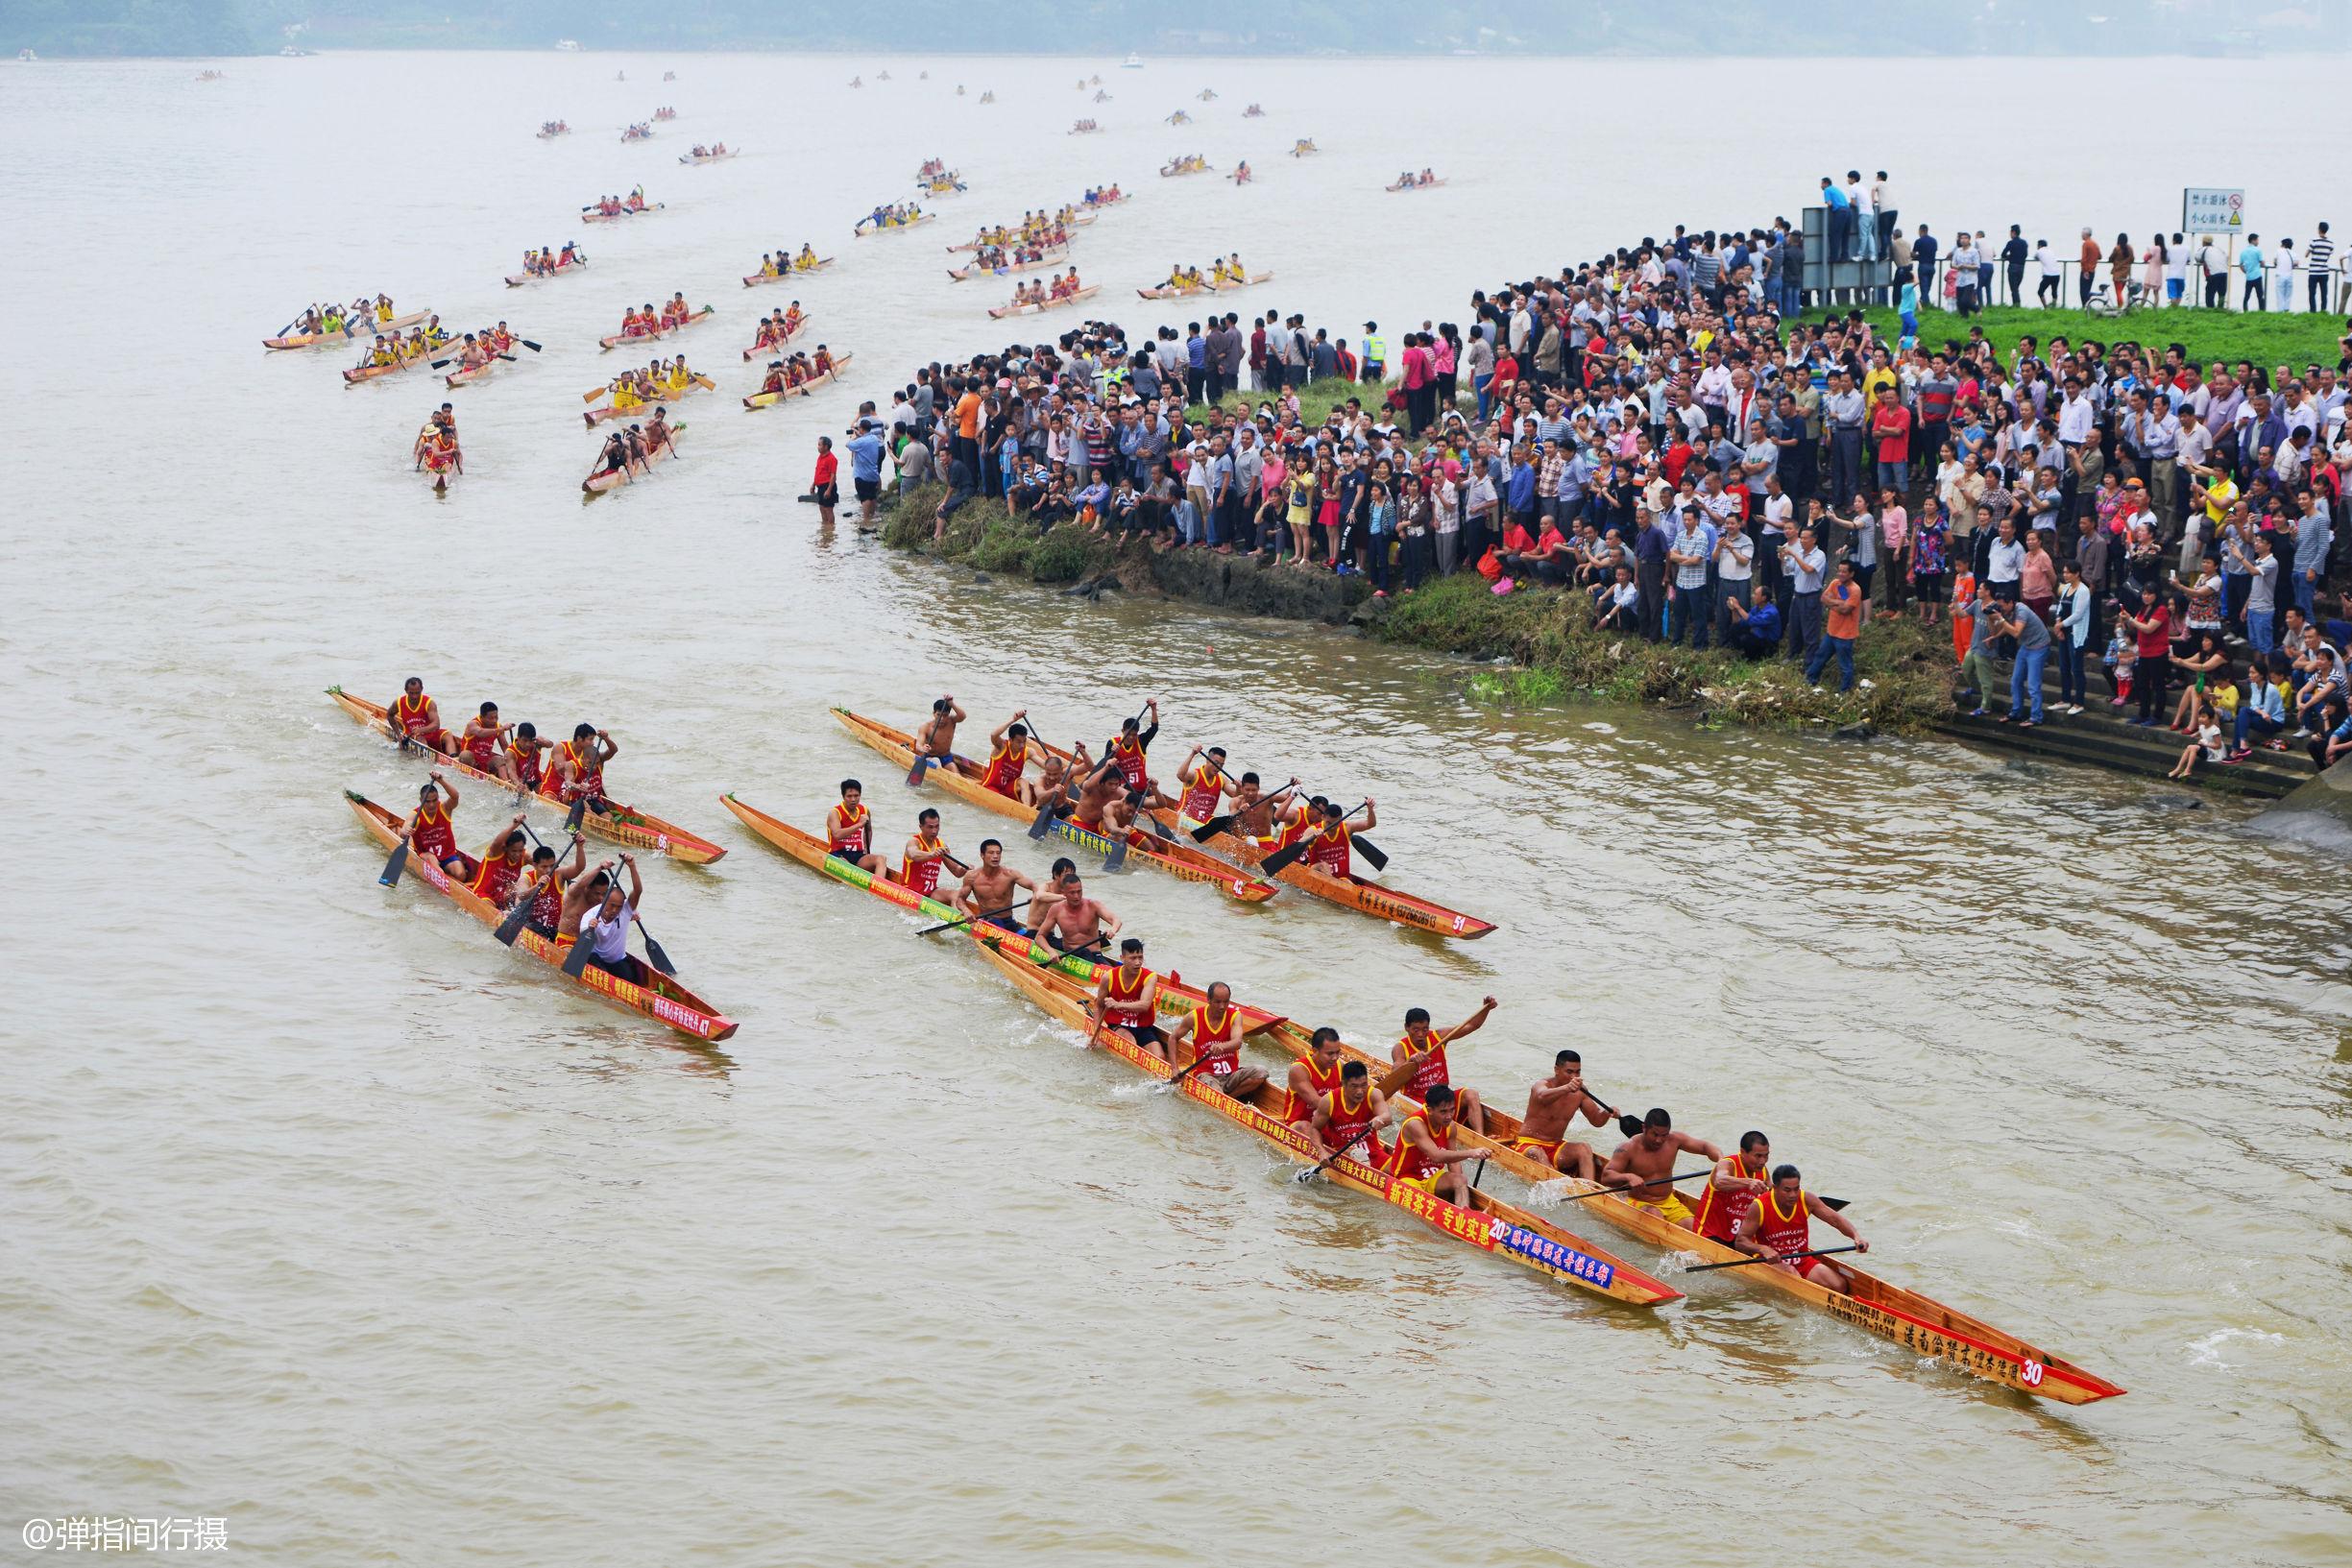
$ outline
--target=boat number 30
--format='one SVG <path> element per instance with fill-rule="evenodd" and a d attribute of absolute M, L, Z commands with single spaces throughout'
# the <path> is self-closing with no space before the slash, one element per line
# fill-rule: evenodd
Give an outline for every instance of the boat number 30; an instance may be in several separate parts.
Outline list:
<path fill-rule="evenodd" d="M 2022 1361 L 2020 1370 L 2021 1381 L 2028 1387 L 2038 1387 L 2044 1380 L 2046 1368 L 2041 1362 L 2028 1358 Z"/>

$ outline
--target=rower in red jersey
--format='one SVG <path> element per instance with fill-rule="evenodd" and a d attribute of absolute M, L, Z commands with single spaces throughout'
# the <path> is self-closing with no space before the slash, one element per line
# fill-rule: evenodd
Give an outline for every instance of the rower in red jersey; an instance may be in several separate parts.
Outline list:
<path fill-rule="evenodd" d="M 1307 845 L 1300 858 L 1334 879 L 1346 880 L 1352 876 L 1351 854 L 1353 829 L 1346 820 L 1346 813 L 1337 801 L 1325 801 L 1321 808 L 1321 824 L 1307 837 Z M 1361 828 L 1367 831 L 1377 826 L 1376 809 L 1368 798 L 1360 808 L 1365 813 Z"/>
<path fill-rule="evenodd" d="M 537 794 L 548 782 L 543 764 L 543 754 L 553 749 L 553 744 L 540 737 L 533 723 L 524 721 L 513 727 L 507 746 L 501 757 L 501 775 L 511 780 L 521 789 Z"/>
<path fill-rule="evenodd" d="M 1740 1224 L 1732 1244 L 1744 1253 L 1776 1261 L 1770 1266 L 1782 1267 L 1826 1289 L 1851 1295 L 1854 1281 L 1844 1272 L 1821 1259 L 1799 1256 L 1811 1251 L 1810 1220 L 1816 1218 L 1849 1237 L 1858 1252 L 1867 1253 L 1870 1244 L 1844 1216 L 1803 1189 L 1801 1173 L 1795 1165 L 1783 1164 L 1774 1169 L 1771 1187 L 1756 1198 Z"/>
<path fill-rule="evenodd" d="M 418 807 L 403 826 L 402 833 L 413 850 L 459 879 L 471 879 L 475 869 L 473 859 L 457 850 L 450 814 L 459 802 L 459 793 L 439 770 L 432 771 L 430 782 L 421 787 Z"/>
<path fill-rule="evenodd" d="M 1466 1208 L 1475 1205 L 1467 1173 L 1461 1168 L 1467 1162 L 1484 1157 L 1478 1146 L 1457 1146 L 1454 1141 L 1456 1094 L 1442 1084 L 1430 1091 L 1420 1110 L 1411 1113 L 1400 1126 L 1397 1142 L 1382 1166 L 1394 1178 L 1417 1185 L 1450 1202 Z"/>
<path fill-rule="evenodd" d="M 1286 1098 L 1281 1114 L 1286 1122 L 1309 1122 L 1328 1096 L 1339 1087 L 1344 1064 L 1341 1040 L 1337 1029 L 1325 1025 L 1313 1031 L 1310 1055 L 1294 1062 L 1286 1078 Z"/>
<path fill-rule="evenodd" d="M 468 764 L 484 773 L 503 777 L 501 741 L 506 732 L 499 720 L 497 705 L 494 702 L 481 703 L 477 716 L 467 721 L 463 731 L 460 756 Z"/>
<path fill-rule="evenodd" d="M 1393 1048 L 1392 1060 L 1397 1064 L 1415 1060 L 1416 1072 L 1403 1093 L 1427 1104 L 1430 1094 L 1440 1087 L 1451 1087 L 1446 1046 L 1480 1028 L 1497 1004 L 1495 997 L 1486 996 L 1479 1008 L 1467 1019 L 1444 1031 L 1431 1029 L 1431 1016 L 1425 1008 L 1414 1007 L 1405 1014 L 1405 1033 Z M 1459 1091 L 1456 1115 L 1470 1130 L 1483 1136 L 1487 1129 L 1484 1104 L 1475 1090 L 1465 1088 Z"/>
<path fill-rule="evenodd" d="M 529 866 L 529 838 L 522 830 L 526 815 L 518 812 L 511 820 L 509 829 L 486 847 L 475 874 L 469 883 L 470 890 L 501 909 L 509 905 L 520 879 Z"/>
<path fill-rule="evenodd" d="M 553 849 L 542 843 L 533 853 L 530 871 L 521 882 L 519 896 L 531 900 L 531 910 L 525 921 L 529 929 L 550 941 L 556 938 L 567 884 L 585 871 L 585 845 L 577 834 L 572 835 L 570 866 L 564 866 Z"/>
<path fill-rule="evenodd" d="M 1770 1151 L 1767 1137 L 1758 1130 L 1743 1133 L 1737 1154 L 1717 1162 L 1700 1194 L 1693 1228 L 1701 1234 L 1724 1244 L 1735 1246 L 1739 1229 L 1760 1195 L 1772 1186 L 1766 1174 Z"/>
<path fill-rule="evenodd" d="M 618 753 L 618 744 L 604 732 L 585 722 L 575 725 L 572 740 L 556 746 L 553 764 L 557 797 L 567 804 L 585 796 L 593 809 L 602 812 L 605 799 L 604 767 Z"/>
<path fill-rule="evenodd" d="M 454 755 L 457 747 L 443 726 L 436 703 L 424 690 L 421 678 L 411 676 L 404 681 L 401 694 L 387 709 L 387 721 L 396 738 L 403 736 L 446 755 Z"/>
<path fill-rule="evenodd" d="M 1127 938 L 1120 943 L 1120 961 L 1098 979 L 1090 1010 L 1101 1027 L 1121 1030 L 1136 1045 L 1168 1061 L 1169 1056 L 1165 1036 L 1156 1025 L 1157 976 L 1143 963 L 1144 943 L 1138 938 Z"/>
<path fill-rule="evenodd" d="M 1321 1155 L 1326 1157 L 1345 1151 L 1365 1164 L 1380 1165 L 1389 1153 L 1378 1138 L 1378 1129 L 1392 1124 L 1393 1117 L 1386 1098 L 1370 1080 L 1368 1069 L 1363 1062 L 1349 1058 L 1340 1070 L 1339 1083 L 1323 1097 L 1307 1126 Z"/>
<path fill-rule="evenodd" d="M 1237 1098 L 1251 1095 L 1268 1081 L 1262 1069 L 1242 1064 L 1239 1053 L 1244 1025 L 1239 1010 L 1232 1005 L 1230 986 L 1217 980 L 1208 986 L 1203 1001 L 1195 1004 L 1167 1037 L 1169 1060 L 1185 1060 L 1187 1066 L 1205 1057 L 1193 1076 L 1210 1081 L 1226 1094 Z"/>
<path fill-rule="evenodd" d="M 1145 710 L 1152 721 L 1148 729 L 1141 727 L 1137 717 L 1124 719 L 1120 733 L 1105 745 L 1105 761 L 1115 766 L 1122 777 L 1128 797 L 1142 797 L 1134 805 L 1147 808 L 1164 808 L 1176 804 L 1163 797 L 1149 774 L 1147 748 L 1159 730 L 1156 698 L 1146 701 Z M 1119 826 L 1125 827 L 1133 814 L 1129 809 Z"/>
<path fill-rule="evenodd" d="M 887 881 L 887 870 L 874 852 L 870 810 L 862 805 L 862 787 L 857 779 L 844 779 L 840 785 L 840 802 L 827 813 L 828 853 Z"/>
<path fill-rule="evenodd" d="M 1177 808 L 1179 817 L 1195 825 L 1204 824 L 1219 813 L 1224 799 L 1237 793 L 1236 787 L 1225 776 L 1226 751 L 1221 747 L 1201 748 L 1196 745 L 1178 769 L 1178 779 L 1182 786 Z"/>
<path fill-rule="evenodd" d="M 917 832 L 908 841 L 902 856 L 902 866 L 898 880 L 927 898 L 935 895 L 942 869 L 960 877 L 965 869 L 962 863 L 949 854 L 940 835 L 940 817 L 937 809 L 926 808 L 919 813 Z"/>
<path fill-rule="evenodd" d="M 1024 800 L 1023 780 L 1029 755 L 1029 731 L 1024 722 L 1026 709 L 1017 711 L 1008 721 L 990 735 L 991 754 L 982 782 L 984 788 L 1015 800 Z"/>

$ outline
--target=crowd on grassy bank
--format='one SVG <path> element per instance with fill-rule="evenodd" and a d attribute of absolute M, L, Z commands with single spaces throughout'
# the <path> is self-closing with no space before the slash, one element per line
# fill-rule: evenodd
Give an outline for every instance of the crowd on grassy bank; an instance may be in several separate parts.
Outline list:
<path fill-rule="evenodd" d="M 1248 555 L 1293 569 L 1361 575 L 1377 598 L 1404 598 L 1459 576 L 1498 599 L 1532 591 L 1568 623 L 1627 642 L 1794 661 L 1809 679 L 1855 685 L 1856 643 L 1892 619 L 1951 629 L 1947 671 L 1963 661 L 1980 687 L 2012 647 L 2019 702 L 2039 722 L 2040 661 L 2052 648 L 2075 712 L 2086 658 L 2115 628 L 2161 616 L 2187 667 L 2138 650 L 2135 697 L 2164 718 L 2170 670 L 2210 689 L 2219 679 L 2193 646 L 2208 629 L 2238 637 L 2233 652 L 2288 661 L 2286 606 L 2305 624 L 2340 620 L 2341 492 L 2352 459 L 2344 425 L 2347 354 L 2331 323 L 2303 318 L 2302 353 L 2267 362 L 2200 353 L 2199 327 L 2246 318 L 2191 310 L 2163 316 L 2170 343 L 2046 329 L 2004 336 L 1979 319 L 1953 319 L 1949 336 L 1887 335 L 1865 312 L 1804 321 L 1773 282 L 1790 233 L 1772 229 L 1645 243 L 1546 277 L 1474 292 L 1461 314 L 1389 337 L 1311 326 L 1300 314 L 1216 315 L 1133 343 L 1111 322 L 919 372 L 885 409 L 868 405 L 849 442 L 860 489 L 877 491 L 891 460 L 907 486 L 940 481 L 934 535 L 975 504 L 1015 525 L 1150 547 Z M 2308 724 L 2331 711 L 2309 704 L 2308 664 L 2291 688 Z"/>

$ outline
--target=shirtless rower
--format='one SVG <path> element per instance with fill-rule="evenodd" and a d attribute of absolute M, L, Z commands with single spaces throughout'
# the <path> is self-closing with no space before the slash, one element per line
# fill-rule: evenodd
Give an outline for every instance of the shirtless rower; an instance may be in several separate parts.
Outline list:
<path fill-rule="evenodd" d="M 1325 1098 L 1340 1086 L 1344 1065 L 1342 1043 L 1337 1029 L 1323 1025 L 1312 1033 L 1310 1055 L 1293 1062 L 1286 1078 L 1286 1098 L 1280 1114 L 1284 1121 L 1295 1123 L 1309 1122 Z"/>
<path fill-rule="evenodd" d="M 1115 760 L 1107 759 L 1088 769 L 1084 766 L 1081 751 L 1079 795 L 1068 813 L 1070 820 L 1088 831 L 1115 838 L 1123 837 L 1133 819 L 1126 799 L 1126 778 Z"/>
<path fill-rule="evenodd" d="M 1767 1173 L 1770 1153 L 1769 1141 L 1762 1132 L 1754 1130 L 1742 1134 L 1738 1153 L 1718 1161 L 1708 1181 L 1701 1186 L 1693 1227 L 1702 1235 L 1727 1245 L 1735 1246 L 1740 1227 L 1760 1195 L 1772 1188 Z"/>
<path fill-rule="evenodd" d="M 1568 1140 L 1566 1134 L 1579 1113 L 1596 1127 L 1610 1124 L 1609 1110 L 1584 1087 L 1580 1053 L 1570 1049 L 1557 1051 L 1553 1074 L 1531 1087 L 1519 1132 L 1509 1146 L 1546 1162 L 1553 1170 L 1588 1182 L 1597 1180 L 1599 1159 L 1588 1145 Z"/>
<path fill-rule="evenodd" d="M 511 819 L 509 828 L 483 850 L 478 869 L 469 884 L 469 890 L 501 909 L 510 905 L 520 880 L 529 865 L 529 836 L 522 831 L 525 813 L 518 813 Z"/>
<path fill-rule="evenodd" d="M 1450 1085 L 1446 1047 L 1481 1027 L 1497 1004 L 1496 997 L 1485 996 L 1479 1008 L 1462 1022 L 1443 1031 L 1432 1030 L 1430 1013 L 1422 1007 L 1410 1008 L 1405 1016 L 1405 1033 L 1393 1048 L 1392 1060 L 1397 1065 L 1413 1060 L 1417 1069 L 1402 1093 L 1425 1103 L 1436 1088 Z M 1485 1107 L 1475 1089 L 1459 1089 L 1456 1114 L 1469 1130 L 1483 1136 L 1487 1130 Z"/>
<path fill-rule="evenodd" d="M 840 802 L 827 812 L 828 856 L 840 858 L 885 880 L 889 880 L 885 865 L 873 851 L 874 845 L 870 809 L 862 806 L 862 785 L 855 778 L 842 780 L 839 788 Z"/>
<path fill-rule="evenodd" d="M 1341 1067 L 1338 1084 L 1321 1098 L 1308 1123 L 1308 1131 L 1320 1156 L 1328 1157 L 1345 1150 L 1367 1165 L 1379 1165 L 1387 1159 L 1389 1153 L 1377 1135 L 1380 1128 L 1393 1124 L 1394 1117 L 1387 1099 L 1371 1081 L 1366 1064 L 1351 1057 Z M 1361 1133 L 1368 1135 L 1351 1149 L 1347 1147 Z"/>
<path fill-rule="evenodd" d="M 454 739 L 445 731 L 435 700 L 425 693 L 421 678 L 412 676 L 404 681 L 401 695 L 386 708 L 386 718 L 396 739 L 403 736 L 448 756 L 454 756 L 457 748 Z"/>
<path fill-rule="evenodd" d="M 1033 903 L 1031 910 L 1037 916 L 1035 935 L 1039 942 L 1063 953 L 1084 953 L 1116 938 L 1122 923 L 1105 907 L 1086 896 L 1080 877 L 1072 869 L 1052 884 L 1058 895 L 1040 910 Z"/>
<path fill-rule="evenodd" d="M 1194 1060 L 1208 1058 L 1193 1075 L 1211 1082 L 1226 1095 L 1240 1098 L 1253 1094 L 1269 1080 L 1263 1069 L 1239 1061 L 1244 1024 L 1239 1010 L 1232 1005 L 1229 984 L 1214 980 L 1207 988 L 1203 1001 L 1193 1005 L 1166 1036 L 1166 1055 L 1172 1063 L 1181 1062 L 1189 1067 Z"/>
<path fill-rule="evenodd" d="M 420 788 L 418 806 L 403 825 L 401 832 L 413 851 L 425 856 L 451 875 L 463 879 L 473 874 L 467 858 L 456 847 L 450 815 L 459 803 L 459 793 L 437 768 L 430 774 L 430 781 Z"/>
<path fill-rule="evenodd" d="M 1121 942 L 1119 962 L 1098 978 L 1088 1011 L 1100 1029 L 1115 1029 L 1125 1033 L 1133 1043 L 1166 1061 L 1170 1058 L 1165 1037 L 1156 1025 L 1156 1005 L 1159 988 L 1158 976 L 1143 964 L 1143 942 L 1138 938 L 1128 938 Z"/>
<path fill-rule="evenodd" d="M 940 813 L 934 808 L 925 808 L 918 815 L 917 831 L 908 841 L 902 854 L 902 863 L 898 880 L 927 898 L 935 893 L 942 871 L 960 876 L 967 868 L 948 852 L 940 833 Z"/>
<path fill-rule="evenodd" d="M 1270 853 L 1288 841 L 1287 830 L 1303 821 L 1304 807 L 1294 797 L 1299 782 L 1296 777 L 1272 796 L 1261 794 L 1262 786 L 1257 773 L 1245 772 L 1235 791 L 1232 832 Z"/>
<path fill-rule="evenodd" d="M 1655 1107 L 1646 1114 L 1642 1133 L 1619 1146 L 1597 1177 L 1603 1185 L 1620 1190 L 1630 1202 L 1657 1211 L 1661 1217 L 1685 1229 L 1693 1227 L 1694 1214 L 1669 1182 L 1679 1154 L 1688 1152 L 1714 1161 L 1723 1160 L 1723 1151 L 1710 1142 L 1673 1130 L 1669 1112 Z"/>
<path fill-rule="evenodd" d="M 942 765 L 952 760 L 956 727 L 968 717 L 950 696 L 944 695 L 933 703 L 931 715 L 915 733 L 913 748 L 916 764 L 924 768 Z"/>
<path fill-rule="evenodd" d="M 1025 935 L 1027 930 L 1013 911 L 1021 902 L 1014 897 L 1015 888 L 1023 890 L 1031 904 L 1040 896 L 1036 882 L 1003 864 L 1003 844 L 993 837 L 981 841 L 978 863 L 967 869 L 950 903 L 959 914 L 976 923 L 985 917 L 988 923 Z"/>
<path fill-rule="evenodd" d="M 1457 1095 L 1443 1084 L 1431 1090 L 1421 1108 L 1408 1115 L 1400 1125 L 1396 1144 L 1383 1164 L 1390 1175 L 1420 1187 L 1438 1196 L 1464 1208 L 1475 1206 L 1469 1174 L 1463 1170 L 1464 1163 L 1484 1158 L 1484 1151 L 1476 1146 L 1457 1146 L 1454 1140 Z"/>
<path fill-rule="evenodd" d="M 618 746 L 605 732 L 586 722 L 576 724 L 571 740 L 556 746 L 552 760 L 555 793 L 567 805 L 585 796 L 593 809 L 600 813 L 605 809 L 604 767 L 618 753 Z"/>
<path fill-rule="evenodd" d="M 598 877 L 567 894 L 565 917 L 577 941 L 589 944 L 588 965 L 632 984 L 648 984 L 651 978 L 645 965 L 627 952 L 628 933 L 643 896 L 642 881 L 633 856 L 623 852 L 617 859 L 628 871 L 629 888 L 625 897 L 608 860 L 599 867 Z"/>
<path fill-rule="evenodd" d="M 1048 752 L 1040 764 L 1040 776 L 1034 781 L 1023 779 L 1018 784 L 1021 802 L 1033 808 L 1041 806 L 1049 799 L 1058 800 L 1066 797 L 1071 781 L 1071 762 L 1059 754 Z"/>
<path fill-rule="evenodd" d="M 1788 1259 L 1811 1250 L 1810 1220 L 1817 1218 L 1851 1239 L 1857 1252 L 1868 1253 L 1869 1243 L 1843 1215 L 1803 1189 L 1800 1169 L 1789 1163 L 1774 1168 L 1771 1187 L 1757 1198 L 1743 1218 L 1733 1243 L 1739 1251 L 1773 1260 Z M 1817 1258 L 1772 1264 L 1820 1286 L 1846 1294 L 1852 1294 L 1855 1281 L 1846 1272 Z"/>
<path fill-rule="evenodd" d="M 1182 787 L 1177 806 L 1178 818 L 1195 826 L 1202 825 L 1218 814 L 1224 799 L 1236 796 L 1238 787 L 1225 775 L 1226 751 L 1222 747 L 1201 748 L 1196 745 L 1179 766 L 1176 775 Z"/>
<path fill-rule="evenodd" d="M 1025 800 L 1024 779 L 1029 750 L 1029 731 L 1024 722 L 1026 709 L 1018 711 L 990 736 L 990 756 L 982 782 L 983 787 L 1009 798 L 1034 804 Z"/>

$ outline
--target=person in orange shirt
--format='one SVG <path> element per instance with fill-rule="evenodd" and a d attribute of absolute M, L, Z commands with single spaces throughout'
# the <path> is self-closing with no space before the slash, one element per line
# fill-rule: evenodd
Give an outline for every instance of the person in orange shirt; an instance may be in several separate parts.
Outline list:
<path fill-rule="evenodd" d="M 1835 577 L 1823 592 L 1824 635 L 1807 663 L 1805 672 L 1808 685 L 1816 686 L 1831 654 L 1837 658 L 1841 677 L 1841 692 L 1850 691 L 1855 684 L 1854 647 L 1858 635 L 1862 607 L 1862 593 L 1855 579 L 1852 560 L 1839 561 Z"/>
<path fill-rule="evenodd" d="M 1973 637 L 1976 591 L 1976 580 L 1974 573 L 1964 567 L 1955 577 L 1952 587 L 1952 631 L 1956 662 L 1965 663 Z"/>
<path fill-rule="evenodd" d="M 954 412 L 956 426 L 951 459 L 959 456 L 969 465 L 969 471 L 976 476 L 982 472 L 978 442 L 983 405 L 978 377 L 969 377 L 961 381 Z"/>

